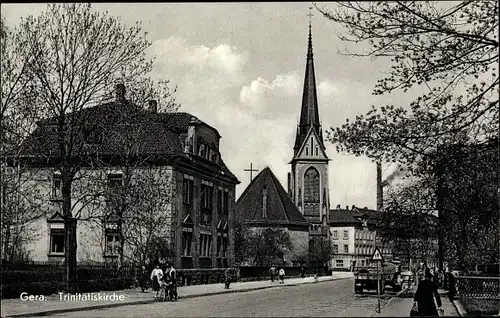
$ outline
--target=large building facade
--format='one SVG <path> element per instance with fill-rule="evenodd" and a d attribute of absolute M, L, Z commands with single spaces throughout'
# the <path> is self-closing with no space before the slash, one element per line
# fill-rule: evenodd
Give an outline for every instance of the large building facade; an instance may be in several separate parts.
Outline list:
<path fill-rule="evenodd" d="M 311 25 L 309 23 L 309 34 L 305 76 L 300 117 L 300 121 L 297 128 L 292 160 L 290 161 L 291 171 L 288 175 L 288 191 L 292 200 L 306 220 L 310 223 L 310 237 L 329 237 L 329 207 L 328 170 L 329 159 L 325 152 L 322 128 L 320 124 L 316 86 L 312 42 Z"/>
<path fill-rule="evenodd" d="M 376 247 L 378 247 L 384 259 L 388 261 L 393 260 L 393 244 L 389 242 L 385 242 L 380 235 L 377 237 L 377 226 L 382 212 L 354 206 L 343 209 L 338 204 L 336 208 L 330 211 L 330 222 L 331 240 L 333 249 L 330 267 L 334 270 L 352 270 L 356 267 L 372 266 L 374 264 L 371 259 Z"/>
<path fill-rule="evenodd" d="M 217 130 L 188 113 L 157 113 L 156 102 L 152 101 L 148 109 L 140 109 L 125 99 L 125 89 L 123 85 L 117 85 L 115 101 L 83 110 L 88 123 L 100 123 L 90 128 L 84 125 L 76 131 L 84 137 L 74 145 L 79 150 L 71 160 L 79 160 L 78 171 L 72 183 L 72 214 L 77 220 L 77 258 L 78 262 L 138 261 L 137 250 L 141 248 L 147 249 L 155 242 L 143 241 L 141 246 L 136 242 L 149 234 L 167 243 L 171 258 L 177 268 L 213 268 L 226 266 L 232 263 L 234 253 L 233 230 L 235 187 L 239 182 L 222 160 L 219 149 L 220 136 Z M 18 184 L 17 192 L 27 194 L 32 208 L 37 209 L 38 213 L 30 223 L 30 239 L 23 244 L 31 260 L 39 261 L 62 262 L 64 258 L 64 224 L 62 212 L 62 183 L 57 146 L 57 132 L 54 117 L 38 122 L 38 127 L 24 142 L 20 153 L 7 158 L 8 172 L 19 177 L 11 180 L 25 180 Z"/>

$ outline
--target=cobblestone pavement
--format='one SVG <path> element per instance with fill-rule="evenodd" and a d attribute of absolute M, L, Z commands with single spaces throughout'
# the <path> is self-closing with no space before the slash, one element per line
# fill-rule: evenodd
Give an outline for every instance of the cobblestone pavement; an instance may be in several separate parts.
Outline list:
<path fill-rule="evenodd" d="M 353 294 L 353 279 L 347 279 L 321 282 L 296 286 L 287 286 L 242 293 L 223 294 L 198 298 L 184 299 L 177 302 L 156 303 L 148 304 L 127 306 L 80 312 L 67 313 L 56 315 L 63 317 L 188 317 L 233 317 L 310 316 L 316 317 L 321 316 L 369 316 L 376 310 L 377 297 L 361 296 Z M 385 303 L 386 299 L 381 300 Z"/>

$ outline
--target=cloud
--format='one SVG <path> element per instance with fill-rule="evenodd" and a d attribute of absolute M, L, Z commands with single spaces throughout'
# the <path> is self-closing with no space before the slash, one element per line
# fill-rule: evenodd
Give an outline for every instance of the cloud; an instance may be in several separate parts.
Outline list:
<path fill-rule="evenodd" d="M 237 199 L 250 182 L 250 174 L 243 169 L 248 169 L 251 163 L 258 172 L 269 166 L 286 190 L 287 184 L 287 175 L 290 170 L 289 162 L 292 158 L 297 121 L 300 115 L 302 96 L 303 74 L 298 69 L 269 76 L 255 76 L 252 72 L 252 61 L 248 52 L 242 50 L 228 43 L 220 43 L 210 46 L 202 44 L 193 44 L 177 36 L 153 42 L 151 53 L 157 56 L 154 74 L 169 78 L 178 86 L 177 98 L 181 105 L 180 111 L 189 112 L 216 128 L 221 135 L 220 150 L 224 161 L 241 182 L 236 189 Z M 332 208 L 339 204 L 366 206 L 373 207 L 375 194 L 375 166 L 367 158 L 356 158 L 335 152 L 332 145 L 325 141 L 328 155 L 332 160 L 329 165 L 329 183 Z M 329 78 L 320 78 L 317 87 L 320 115 L 324 129 L 337 124 L 345 118 L 358 113 L 360 109 L 366 109 L 369 93 L 362 82 L 335 81 Z M 352 96 L 359 96 L 353 100 Z"/>
<path fill-rule="evenodd" d="M 180 68 L 188 68 L 190 71 L 198 74 L 204 72 L 215 72 L 220 75 L 232 75 L 241 73 L 242 68 L 245 64 L 247 60 L 247 54 L 244 52 L 239 52 L 237 48 L 228 44 L 220 44 L 212 48 L 202 45 L 190 45 L 186 39 L 171 36 L 170 38 L 155 41 L 148 50 L 157 56 L 157 63 L 162 64 L 175 65 Z"/>
<path fill-rule="evenodd" d="M 277 114 L 290 114 L 292 109 L 290 105 L 298 100 L 301 93 L 301 78 L 297 71 L 291 71 L 285 74 L 278 74 L 271 82 L 260 77 L 252 81 L 248 84 L 242 87 L 239 96 L 239 100 L 243 107 L 247 108 L 254 112 L 258 116 L 262 117 L 273 116 Z"/>

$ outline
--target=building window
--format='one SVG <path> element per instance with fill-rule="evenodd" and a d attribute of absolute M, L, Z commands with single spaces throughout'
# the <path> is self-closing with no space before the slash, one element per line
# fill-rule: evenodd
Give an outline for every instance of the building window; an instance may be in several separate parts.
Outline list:
<path fill-rule="evenodd" d="M 183 231 L 182 234 L 182 246 L 183 256 L 191 256 L 192 237 L 192 232 Z"/>
<path fill-rule="evenodd" d="M 223 213 L 224 215 L 228 215 L 229 213 L 229 193 L 226 189 L 223 194 Z"/>
<path fill-rule="evenodd" d="M 221 236 L 217 236 L 217 251 L 216 255 L 217 257 L 221 257 L 222 243 L 222 238 Z"/>
<path fill-rule="evenodd" d="M 186 204 L 192 204 L 193 200 L 194 182 L 193 180 L 185 177 L 183 181 L 183 202 Z"/>
<path fill-rule="evenodd" d="M 343 261 L 344 260 L 336 260 L 336 267 L 343 267 L 344 266 Z"/>
<path fill-rule="evenodd" d="M 111 211 L 110 212 L 119 214 L 121 203 L 121 201 L 123 198 L 121 194 L 121 190 L 123 186 L 123 175 L 120 173 L 111 173 L 113 174 L 108 174 L 107 178 L 108 194 L 108 207 Z"/>
<path fill-rule="evenodd" d="M 306 147 L 305 152 L 306 156 L 309 155 L 309 151 L 307 150 L 310 148 Z"/>
<path fill-rule="evenodd" d="M 333 232 L 333 239 L 338 239 L 338 232 L 339 231 L 335 230 Z"/>
<path fill-rule="evenodd" d="M 212 209 L 213 205 L 213 187 L 209 185 L 203 184 L 201 186 L 202 195 L 201 196 L 201 204 L 202 208 L 211 209 Z"/>
<path fill-rule="evenodd" d="M 313 145 L 314 145 L 313 141 L 313 137 L 311 135 L 311 149 L 313 149 Z"/>
<path fill-rule="evenodd" d="M 343 239 L 346 240 L 348 239 L 348 230 L 344 230 L 343 233 Z"/>
<path fill-rule="evenodd" d="M 223 258 L 227 258 L 228 241 L 228 238 L 227 237 L 223 237 L 222 240 L 222 256 Z"/>
<path fill-rule="evenodd" d="M 318 156 L 319 151 L 319 147 L 317 146 L 316 145 L 315 151 L 315 155 Z"/>
<path fill-rule="evenodd" d="M 50 234 L 50 254 L 64 254 L 65 249 L 64 248 L 64 229 L 51 229 Z"/>
<path fill-rule="evenodd" d="M 304 175 L 304 203 L 319 203 L 320 183 L 320 176 L 318 170 L 312 167 L 308 168 Z"/>
<path fill-rule="evenodd" d="M 338 249 L 339 249 L 337 244 L 334 244 L 333 247 L 333 253 L 338 254 L 339 253 Z"/>
<path fill-rule="evenodd" d="M 348 245 L 344 245 L 344 253 L 349 253 L 349 250 Z"/>
<path fill-rule="evenodd" d="M 211 256 L 211 249 L 212 239 L 211 235 L 207 234 L 200 234 L 199 249 L 199 253 L 200 257 L 207 257 Z"/>
<path fill-rule="evenodd" d="M 120 239 L 120 235 L 121 237 L 119 230 L 115 229 L 106 229 L 105 242 L 105 255 L 108 256 L 118 256 L 120 253 L 120 246 L 121 248 Z"/>
<path fill-rule="evenodd" d="M 361 265 L 364 266 L 365 266 L 365 260 L 361 260 Z"/>
<path fill-rule="evenodd" d="M 52 180 L 52 199 L 62 199 L 62 176 L 59 174 L 54 174 Z"/>
<path fill-rule="evenodd" d="M 217 210 L 219 214 L 222 214 L 223 212 L 223 193 L 222 189 L 219 189 L 217 192 Z"/>

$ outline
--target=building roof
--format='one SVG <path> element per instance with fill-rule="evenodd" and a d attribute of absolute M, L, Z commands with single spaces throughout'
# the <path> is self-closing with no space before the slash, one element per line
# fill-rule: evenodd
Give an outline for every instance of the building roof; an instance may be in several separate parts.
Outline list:
<path fill-rule="evenodd" d="M 269 224 L 292 225 L 304 227 L 308 232 L 309 224 L 292 201 L 279 181 L 268 166 L 255 177 L 245 190 L 236 203 L 236 217 L 248 224 L 264 225 Z M 266 216 L 263 215 L 263 197 L 265 188 L 267 195 Z"/>
<path fill-rule="evenodd" d="M 126 100 L 126 102 L 112 102 L 93 107 L 84 108 L 78 115 L 76 124 L 79 128 L 75 134 L 75 144 L 78 148 L 74 153 L 79 157 L 83 153 L 104 156 L 123 156 L 127 154 L 138 156 L 182 157 L 189 158 L 183 148 L 183 140 L 187 134 L 190 121 L 196 125 L 204 125 L 210 128 L 220 137 L 217 130 L 190 114 L 184 112 L 156 113 L 137 107 Z M 19 157 L 34 157 L 49 158 L 57 157 L 60 152 L 58 144 L 57 123 L 57 117 L 42 119 L 37 124 L 37 128 L 23 142 L 18 153 Z M 225 175 L 235 179 L 235 175 L 231 172 L 220 158 L 219 163 Z M 66 117 L 71 120 L 71 113 Z"/>
<path fill-rule="evenodd" d="M 360 208 L 353 206 L 352 209 L 343 209 L 339 208 L 330 210 L 330 226 L 351 225 L 362 225 L 364 220 L 367 220 L 368 225 L 376 225 L 378 220 L 381 216 L 381 212 L 380 212 L 366 208 Z"/>

